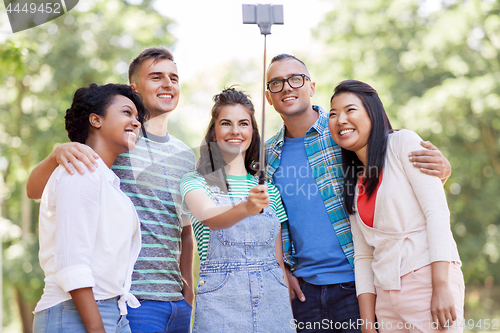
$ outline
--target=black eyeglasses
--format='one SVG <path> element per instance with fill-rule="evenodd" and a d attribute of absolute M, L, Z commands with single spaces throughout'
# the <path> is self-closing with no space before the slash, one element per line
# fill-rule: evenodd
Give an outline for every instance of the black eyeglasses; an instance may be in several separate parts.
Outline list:
<path fill-rule="evenodd" d="M 290 87 L 295 89 L 300 88 L 304 85 L 305 81 L 306 80 L 310 80 L 310 79 L 307 75 L 303 74 L 295 74 L 285 79 L 275 79 L 268 82 L 267 83 L 267 89 L 272 93 L 278 93 L 282 91 L 284 87 L 285 82 L 287 82 L 288 83 Z"/>

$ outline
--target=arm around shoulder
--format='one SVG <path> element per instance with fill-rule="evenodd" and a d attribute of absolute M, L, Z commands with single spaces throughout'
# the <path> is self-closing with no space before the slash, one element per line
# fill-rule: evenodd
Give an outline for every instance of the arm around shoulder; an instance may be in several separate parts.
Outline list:
<path fill-rule="evenodd" d="M 436 261 L 452 261 L 454 253 L 453 248 L 453 238 L 450 225 L 450 215 L 444 189 L 438 178 L 423 173 L 416 169 L 406 157 L 409 152 L 420 144 L 420 137 L 412 131 L 405 130 L 399 133 L 398 141 L 395 146 L 401 160 L 405 174 L 412 188 L 411 193 L 402 193 L 399 195 L 415 196 L 419 206 L 425 218 L 430 259 L 431 262 Z"/>
<path fill-rule="evenodd" d="M 31 172 L 26 186 L 27 196 L 31 199 L 40 199 L 49 178 L 58 165 L 63 165 L 69 174 L 74 174 L 73 166 L 77 171 L 78 173 L 83 174 L 84 170 L 81 164 L 76 162 L 78 161 L 82 162 L 89 170 L 93 171 L 97 166 L 96 160 L 100 157 L 98 154 L 94 152 L 92 148 L 86 145 L 76 142 L 69 142 L 58 145 L 50 155 L 36 166 Z"/>
<path fill-rule="evenodd" d="M 31 172 L 26 185 L 26 190 L 28 198 L 37 200 L 41 198 L 45 187 L 53 171 L 57 168 L 58 164 L 52 153 L 44 160 L 37 165 Z"/>
<path fill-rule="evenodd" d="M 416 147 L 415 150 L 409 153 L 409 159 L 413 164 L 414 167 L 419 168 L 422 173 L 429 175 L 438 177 L 441 181 L 443 185 L 451 174 L 451 166 L 448 160 L 444 156 L 440 150 L 429 141 L 424 141 L 420 138 L 420 147 Z M 420 149 L 423 147 L 424 149 Z"/>

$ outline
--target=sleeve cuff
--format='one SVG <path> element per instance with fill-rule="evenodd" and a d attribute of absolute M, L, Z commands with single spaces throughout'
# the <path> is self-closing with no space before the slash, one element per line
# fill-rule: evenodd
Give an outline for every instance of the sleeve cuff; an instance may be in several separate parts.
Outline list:
<path fill-rule="evenodd" d="M 357 257 L 354 261 L 355 265 L 355 271 L 356 293 L 358 297 L 360 294 L 367 293 L 376 294 L 374 283 L 374 274 L 370 264 L 373 259 L 365 260 L 361 260 Z"/>
<path fill-rule="evenodd" d="M 189 215 L 186 214 L 185 215 L 183 211 L 181 217 L 181 227 L 185 227 L 193 224 L 192 223 L 192 222 L 189 216 Z"/>
<path fill-rule="evenodd" d="M 58 285 L 66 292 L 68 292 L 77 289 L 91 287 L 95 287 L 95 281 L 93 277 L 92 271 L 90 267 L 85 265 L 78 265 L 74 266 L 68 267 L 58 272 L 55 276 L 55 280 Z"/>
<path fill-rule="evenodd" d="M 375 294 L 376 296 L 375 286 L 367 287 L 367 286 L 364 288 L 358 288 L 358 285 L 356 285 L 356 293 L 358 298 L 359 296 L 360 295 L 366 293 Z"/>

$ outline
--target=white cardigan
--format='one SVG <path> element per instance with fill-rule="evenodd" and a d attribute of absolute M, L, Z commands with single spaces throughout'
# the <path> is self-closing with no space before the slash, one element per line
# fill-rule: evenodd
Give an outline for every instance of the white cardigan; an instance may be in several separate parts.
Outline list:
<path fill-rule="evenodd" d="M 357 203 L 358 191 L 356 185 L 355 204 L 356 213 L 350 216 L 355 256 L 355 274 L 357 295 L 364 293 L 376 293 L 374 285 L 386 290 L 401 290 L 400 277 L 412 271 L 436 261 L 460 262 L 458 251 L 450 227 L 450 217 L 445 194 L 441 181 L 436 177 L 424 174 L 410 162 L 408 156 L 409 152 L 422 149 L 420 145 L 421 139 L 415 132 L 408 130 L 400 130 L 389 135 L 387 151 L 382 180 L 376 198 L 373 228 L 366 226 L 357 212 Z"/>

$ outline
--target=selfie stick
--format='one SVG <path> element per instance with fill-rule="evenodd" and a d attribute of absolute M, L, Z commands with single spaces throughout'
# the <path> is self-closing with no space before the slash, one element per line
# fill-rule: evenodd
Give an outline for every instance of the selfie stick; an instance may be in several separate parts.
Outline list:
<path fill-rule="evenodd" d="M 265 143 L 264 139 L 265 119 L 265 112 L 266 72 L 266 36 L 271 34 L 271 26 L 274 24 L 284 25 L 283 14 L 283 5 L 277 5 L 263 4 L 253 5 L 243 4 L 243 24 L 256 24 L 260 27 L 260 32 L 264 37 L 263 87 L 262 106 L 261 138 L 259 161 L 259 184 L 265 184 Z"/>

